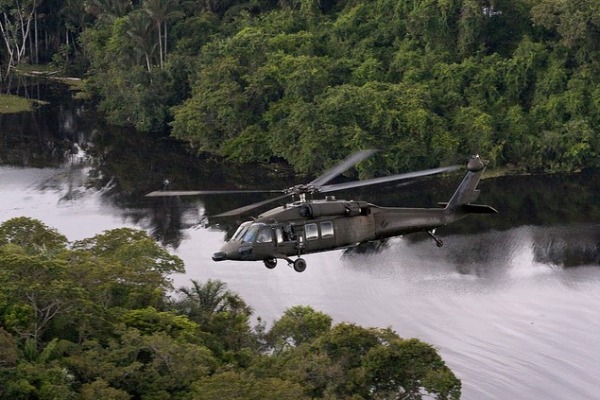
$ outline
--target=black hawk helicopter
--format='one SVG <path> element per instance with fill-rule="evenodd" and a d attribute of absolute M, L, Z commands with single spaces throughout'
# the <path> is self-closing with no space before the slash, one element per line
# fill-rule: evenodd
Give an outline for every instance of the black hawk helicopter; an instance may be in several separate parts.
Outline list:
<path fill-rule="evenodd" d="M 331 195 L 319 200 L 311 199 L 314 193 L 325 193 L 364 186 L 414 178 L 457 170 L 458 166 L 444 167 L 359 181 L 326 185 L 334 178 L 373 154 L 376 150 L 366 150 L 354 154 L 309 183 L 281 190 L 240 190 L 156 191 L 145 195 L 149 197 L 238 193 L 284 193 L 279 196 L 220 214 L 213 217 L 228 217 L 239 216 L 264 205 L 292 196 L 292 202 L 272 209 L 261 214 L 253 220 L 242 223 L 232 237 L 211 257 L 215 261 L 231 260 L 242 261 L 262 261 L 269 270 L 275 267 L 278 259 L 283 259 L 299 273 L 305 270 L 306 262 L 301 256 L 306 254 L 351 247 L 364 243 L 415 232 L 427 232 L 440 248 L 444 243 L 434 235 L 437 228 L 464 218 L 471 214 L 492 214 L 498 212 L 489 205 L 473 204 L 479 194 L 477 186 L 488 162 L 476 155 L 471 157 L 467 164 L 467 173 L 449 201 L 439 203 L 440 208 L 411 208 L 381 207 L 364 201 L 338 200 Z"/>

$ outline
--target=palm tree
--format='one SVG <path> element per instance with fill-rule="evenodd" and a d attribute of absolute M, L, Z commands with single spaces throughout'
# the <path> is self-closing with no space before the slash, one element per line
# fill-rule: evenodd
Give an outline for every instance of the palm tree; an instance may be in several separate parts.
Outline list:
<path fill-rule="evenodd" d="M 243 301 L 239 295 L 227 289 L 227 284 L 219 280 L 212 280 L 210 279 L 202 284 L 195 280 L 191 280 L 192 284 L 192 288 L 182 287 L 178 289 L 178 293 L 182 294 L 184 298 L 176 302 L 175 307 L 180 311 L 191 319 L 205 326 L 214 314 L 222 312 L 235 312 L 250 315 L 252 312 L 251 308 Z"/>
<path fill-rule="evenodd" d="M 86 11 L 91 14 L 96 16 L 101 21 L 105 23 L 112 24 L 116 18 L 124 16 L 132 10 L 132 5 L 131 0 L 88 0 L 86 3 Z"/>
<path fill-rule="evenodd" d="M 155 24 L 158 34 L 159 59 L 159 63 L 161 70 L 163 67 L 167 52 L 168 27 L 166 23 L 183 15 L 183 14 L 179 9 L 179 0 L 145 0 L 143 4 L 143 8 L 147 14 L 151 17 Z"/>
<path fill-rule="evenodd" d="M 127 34 L 133 41 L 135 45 L 134 49 L 144 57 L 147 70 L 150 73 L 152 69 L 152 64 L 151 57 L 154 45 L 149 40 L 149 36 L 151 25 L 147 18 L 143 13 L 137 12 L 133 12 L 128 15 Z"/>

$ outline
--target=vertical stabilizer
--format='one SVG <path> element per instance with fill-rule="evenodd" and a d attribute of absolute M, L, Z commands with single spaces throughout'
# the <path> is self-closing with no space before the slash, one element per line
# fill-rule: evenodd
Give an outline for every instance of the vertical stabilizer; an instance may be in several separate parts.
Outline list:
<path fill-rule="evenodd" d="M 467 167 L 468 172 L 448 203 L 446 207 L 447 210 L 453 211 L 462 206 L 467 205 L 475 201 L 478 197 L 480 192 L 477 188 L 477 186 L 488 162 L 485 160 L 481 160 L 478 155 L 473 155 L 469 160 Z"/>

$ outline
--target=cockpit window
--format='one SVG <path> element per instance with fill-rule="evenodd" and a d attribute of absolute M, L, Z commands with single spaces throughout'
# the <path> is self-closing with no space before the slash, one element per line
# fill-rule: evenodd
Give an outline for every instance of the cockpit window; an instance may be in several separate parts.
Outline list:
<path fill-rule="evenodd" d="M 258 228 L 254 226 L 252 227 L 250 227 L 245 233 L 242 240 L 244 241 L 242 242 L 253 242 L 256 237 L 258 230 Z"/>
<path fill-rule="evenodd" d="M 231 240 L 232 241 L 237 241 L 243 238 L 248 229 L 248 228 L 251 223 L 251 220 L 240 225 L 234 234 Z"/>

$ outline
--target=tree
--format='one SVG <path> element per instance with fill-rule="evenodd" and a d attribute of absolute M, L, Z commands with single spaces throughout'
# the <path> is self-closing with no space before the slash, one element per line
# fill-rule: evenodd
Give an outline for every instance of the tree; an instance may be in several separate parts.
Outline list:
<path fill-rule="evenodd" d="M 192 284 L 191 288 L 185 287 L 181 287 L 176 291 L 184 297 L 174 303 L 176 308 L 193 320 L 202 325 L 207 325 L 215 314 L 225 312 L 239 312 L 250 315 L 252 312 L 251 308 L 246 305 L 239 295 L 227 289 L 227 285 L 223 281 L 210 279 L 203 284 L 195 280 L 191 280 Z"/>
<path fill-rule="evenodd" d="M 76 251 L 83 251 L 87 254 L 98 257 L 99 264 L 107 266 L 99 269 L 105 274 L 103 278 L 99 276 L 100 282 L 106 283 L 110 294 L 110 307 L 144 308 L 150 306 L 160 306 L 167 291 L 173 288 L 168 274 L 184 272 L 183 262 L 180 258 L 171 254 L 159 245 L 145 232 L 127 228 L 118 228 L 103 233 L 90 238 L 74 242 L 72 248 Z M 75 264 L 79 260 L 75 257 L 70 260 Z"/>
<path fill-rule="evenodd" d="M 155 46 L 156 45 L 149 40 L 149 35 L 151 32 L 151 24 L 147 17 L 147 15 L 141 12 L 132 12 L 127 17 L 126 23 L 127 27 L 127 35 L 133 40 L 135 52 L 143 55 L 143 60 L 144 58 L 146 68 L 148 73 L 152 73 L 152 64 L 153 66 L 152 56 Z"/>
<path fill-rule="evenodd" d="M 374 392 L 386 398 L 420 399 L 424 391 L 434 398 L 443 399 L 460 399 L 461 384 L 446 366 L 433 347 L 416 339 L 405 340 L 390 335 L 389 342 L 372 348 L 365 356 L 363 363 L 367 385 Z"/>
<path fill-rule="evenodd" d="M 75 311 L 80 305 L 84 295 L 79 287 L 72 284 L 65 264 L 44 254 L 38 255 L 28 255 L 20 248 L 14 245 L 0 246 L 0 285 L 2 289 L 0 296 L 1 318 L 0 323 L 23 340 L 30 339 L 37 345 L 41 344 L 43 335 L 57 318 Z"/>
<path fill-rule="evenodd" d="M 227 285 L 223 282 L 218 280 L 209 280 L 204 283 L 192 280 L 192 288 L 183 287 L 177 290 L 182 297 L 174 301 L 173 308 L 199 324 L 201 330 L 210 334 L 207 345 L 218 355 L 232 363 L 245 365 L 249 360 L 249 356 L 257 350 L 258 346 L 256 339 L 251 330 L 249 319 L 253 312 L 252 308 L 247 305 L 239 295 L 227 289 Z"/>
<path fill-rule="evenodd" d="M 112 24 L 116 19 L 124 16 L 132 10 L 132 2 L 129 0 L 91 0 L 85 4 L 87 12 L 95 16 L 101 24 Z"/>
<path fill-rule="evenodd" d="M 597 54 L 600 49 L 599 43 L 600 35 L 600 5 L 597 1 L 591 0 L 576 0 L 572 1 L 550 0 L 539 2 L 531 9 L 532 21 L 541 26 L 560 35 L 561 44 L 576 51 L 580 60 L 584 61 Z"/>
<path fill-rule="evenodd" d="M 151 306 L 144 309 L 126 310 L 117 318 L 128 327 L 136 329 L 142 333 L 147 335 L 159 332 L 164 333 L 174 338 L 191 338 L 198 333 L 199 328 L 198 324 L 190 320 L 186 316 L 178 315 L 171 311 L 164 311 L 160 312 Z"/>
<path fill-rule="evenodd" d="M 120 397 L 123 392 L 134 398 L 178 398 L 188 392 L 193 382 L 213 372 L 217 365 L 217 361 L 206 347 L 183 340 L 174 338 L 163 332 L 157 332 L 147 335 L 135 329 L 129 328 L 115 333 L 105 346 L 94 340 L 86 341 L 63 360 L 63 365 L 73 372 L 77 381 L 87 386 L 87 390 L 98 389 L 111 392 Z"/>
<path fill-rule="evenodd" d="M 391 398 L 421 399 L 425 395 L 440 399 L 459 399 L 461 383 L 445 365 L 440 357 L 432 347 L 415 339 L 405 340 L 389 329 L 369 329 L 350 324 L 341 323 L 335 326 L 312 342 L 277 355 L 271 371 L 279 371 L 278 377 L 302 384 L 312 398 L 363 398 L 368 399 Z"/>
<path fill-rule="evenodd" d="M 325 333 L 331 328 L 332 318 L 325 314 L 316 311 L 308 306 L 295 306 L 285 311 L 283 316 L 274 322 L 273 326 L 267 335 L 270 343 L 277 353 L 291 347 L 296 347 L 306 343 L 310 343 L 318 337 Z"/>
<path fill-rule="evenodd" d="M 22 62 L 27 51 L 30 41 L 31 27 L 35 12 L 38 5 L 38 0 L 2 0 L 0 3 L 0 30 L 7 52 L 9 56 L 8 69 Z"/>
<path fill-rule="evenodd" d="M 222 282 L 211 280 L 178 290 L 180 298 L 170 302 L 168 298 L 170 282 L 166 275 L 184 268 L 177 257 L 171 256 L 142 232 L 124 228 L 112 230 L 65 246 L 64 236 L 36 221 L 22 218 L 23 229 L 18 229 L 14 220 L 0 226 L 0 315 L 0 399 L 92 399 L 98 397 L 117 400 L 134 399 L 254 399 L 363 398 L 368 399 L 404 397 L 418 399 L 422 395 L 442 399 L 455 399 L 460 393 L 460 384 L 432 347 L 416 340 L 404 340 L 388 329 L 367 329 L 351 324 L 339 324 L 331 329 L 331 317 L 307 307 L 292 307 L 274 324 L 269 334 L 275 346 L 259 349 L 258 343 L 264 332 L 264 325 L 251 331 L 249 323 L 252 309 Z"/>
<path fill-rule="evenodd" d="M 157 39 L 159 50 L 159 64 L 161 69 L 163 69 L 167 53 L 168 35 L 168 22 L 182 15 L 182 13 L 178 10 L 179 0 L 145 0 L 143 4 L 144 10 L 154 22 L 158 37 Z"/>
<path fill-rule="evenodd" d="M 18 217 L 7 220 L 0 225 L 0 246 L 11 244 L 21 247 L 29 253 L 35 253 L 47 251 L 52 252 L 63 250 L 66 248 L 68 242 L 67 238 L 56 230 L 47 226 L 40 221 L 25 217 Z"/>

